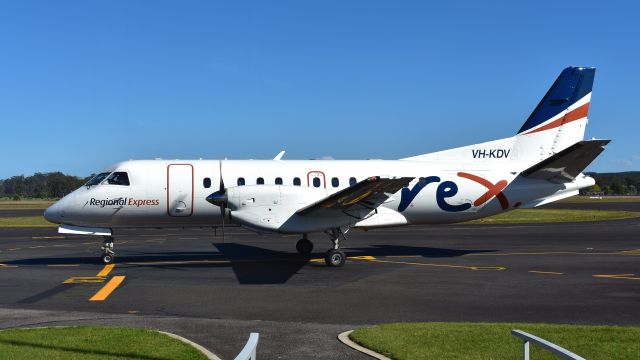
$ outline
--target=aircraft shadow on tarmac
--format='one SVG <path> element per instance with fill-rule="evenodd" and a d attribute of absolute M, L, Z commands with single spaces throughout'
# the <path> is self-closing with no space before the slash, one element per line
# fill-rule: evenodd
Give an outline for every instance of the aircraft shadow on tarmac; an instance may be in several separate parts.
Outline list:
<path fill-rule="evenodd" d="M 167 269 L 208 268 L 231 268 L 240 284 L 252 285 L 267 284 L 284 284 L 302 268 L 306 265 L 324 267 L 324 261 L 308 262 L 312 258 L 323 258 L 325 252 L 317 252 L 308 256 L 304 256 L 294 253 L 267 249 L 259 247 L 232 243 L 212 243 L 218 252 L 164 252 L 150 253 L 146 252 L 135 255 L 118 256 L 115 263 L 127 266 L 163 268 Z M 365 255 L 377 257 L 390 256 L 399 256 L 433 258 L 458 257 L 473 253 L 493 252 L 497 250 L 469 250 L 391 245 L 374 245 L 360 248 L 345 248 L 346 256 L 361 256 Z M 22 259 L 5 262 L 6 264 L 27 266 L 32 265 L 94 264 L 101 264 L 98 258 L 94 256 L 85 257 L 67 257 Z"/>

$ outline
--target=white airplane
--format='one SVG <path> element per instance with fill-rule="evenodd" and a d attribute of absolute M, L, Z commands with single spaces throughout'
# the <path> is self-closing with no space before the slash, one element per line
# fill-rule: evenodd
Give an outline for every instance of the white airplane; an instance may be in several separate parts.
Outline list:
<path fill-rule="evenodd" d="M 488 142 L 396 160 L 323 161 L 319 160 L 281 161 L 282 152 L 272 160 L 145 160 L 120 162 L 98 174 L 84 185 L 46 209 L 44 215 L 47 220 L 59 224 L 59 233 L 104 235 L 102 262 L 114 262 L 113 230 L 123 228 L 218 227 L 230 222 L 260 233 L 301 234 L 296 246 L 300 254 L 311 254 L 314 244 L 307 239 L 310 233 L 326 233 L 334 245 L 326 252 L 325 260 L 328 266 L 342 266 L 347 258 L 338 245 L 350 228 L 368 229 L 415 224 L 436 224 L 461 222 L 493 215 L 517 208 L 531 208 L 578 194 L 578 190 L 594 185 L 595 180 L 581 173 L 604 149 L 609 140 L 583 140 L 595 72 L 595 68 L 569 67 L 563 71 L 515 136 Z"/>

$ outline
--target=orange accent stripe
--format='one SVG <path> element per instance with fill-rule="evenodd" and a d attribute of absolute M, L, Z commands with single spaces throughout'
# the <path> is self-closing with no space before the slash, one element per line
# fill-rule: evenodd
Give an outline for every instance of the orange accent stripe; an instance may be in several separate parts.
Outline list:
<path fill-rule="evenodd" d="M 566 114 L 562 117 L 544 126 L 524 134 L 530 134 L 558 127 L 573 121 L 581 119 L 587 116 L 589 108 L 590 103 L 589 102 L 573 110 Z"/>
<path fill-rule="evenodd" d="M 106 299 L 124 280 L 126 276 L 114 276 L 106 285 L 91 298 L 88 300 L 93 301 L 102 301 Z"/>

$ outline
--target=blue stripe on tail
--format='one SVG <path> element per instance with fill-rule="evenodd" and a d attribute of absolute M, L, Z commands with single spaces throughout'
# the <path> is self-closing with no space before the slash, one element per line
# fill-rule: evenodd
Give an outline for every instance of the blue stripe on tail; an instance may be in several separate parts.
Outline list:
<path fill-rule="evenodd" d="M 592 91 L 592 87 L 595 73 L 595 68 L 578 67 L 569 67 L 564 69 L 551 87 L 524 124 L 517 134 L 522 133 L 541 124 L 565 110 L 570 106 Z"/>

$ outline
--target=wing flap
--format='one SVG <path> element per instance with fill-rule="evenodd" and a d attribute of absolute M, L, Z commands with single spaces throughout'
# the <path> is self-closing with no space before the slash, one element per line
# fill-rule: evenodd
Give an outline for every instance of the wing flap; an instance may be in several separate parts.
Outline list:
<path fill-rule="evenodd" d="M 572 181 L 604 150 L 604 146 L 610 142 L 610 140 L 590 140 L 588 141 L 581 141 L 577 143 L 527 169 L 522 172 L 523 176 L 529 178 L 563 182 Z"/>
<path fill-rule="evenodd" d="M 347 210 L 353 207 L 358 206 L 372 210 L 387 200 L 390 196 L 409 184 L 414 179 L 409 177 L 393 178 L 385 178 L 378 176 L 374 176 L 361 181 L 354 185 L 333 194 L 325 198 L 307 206 L 297 211 L 297 215 L 307 216 L 319 210 Z"/>

